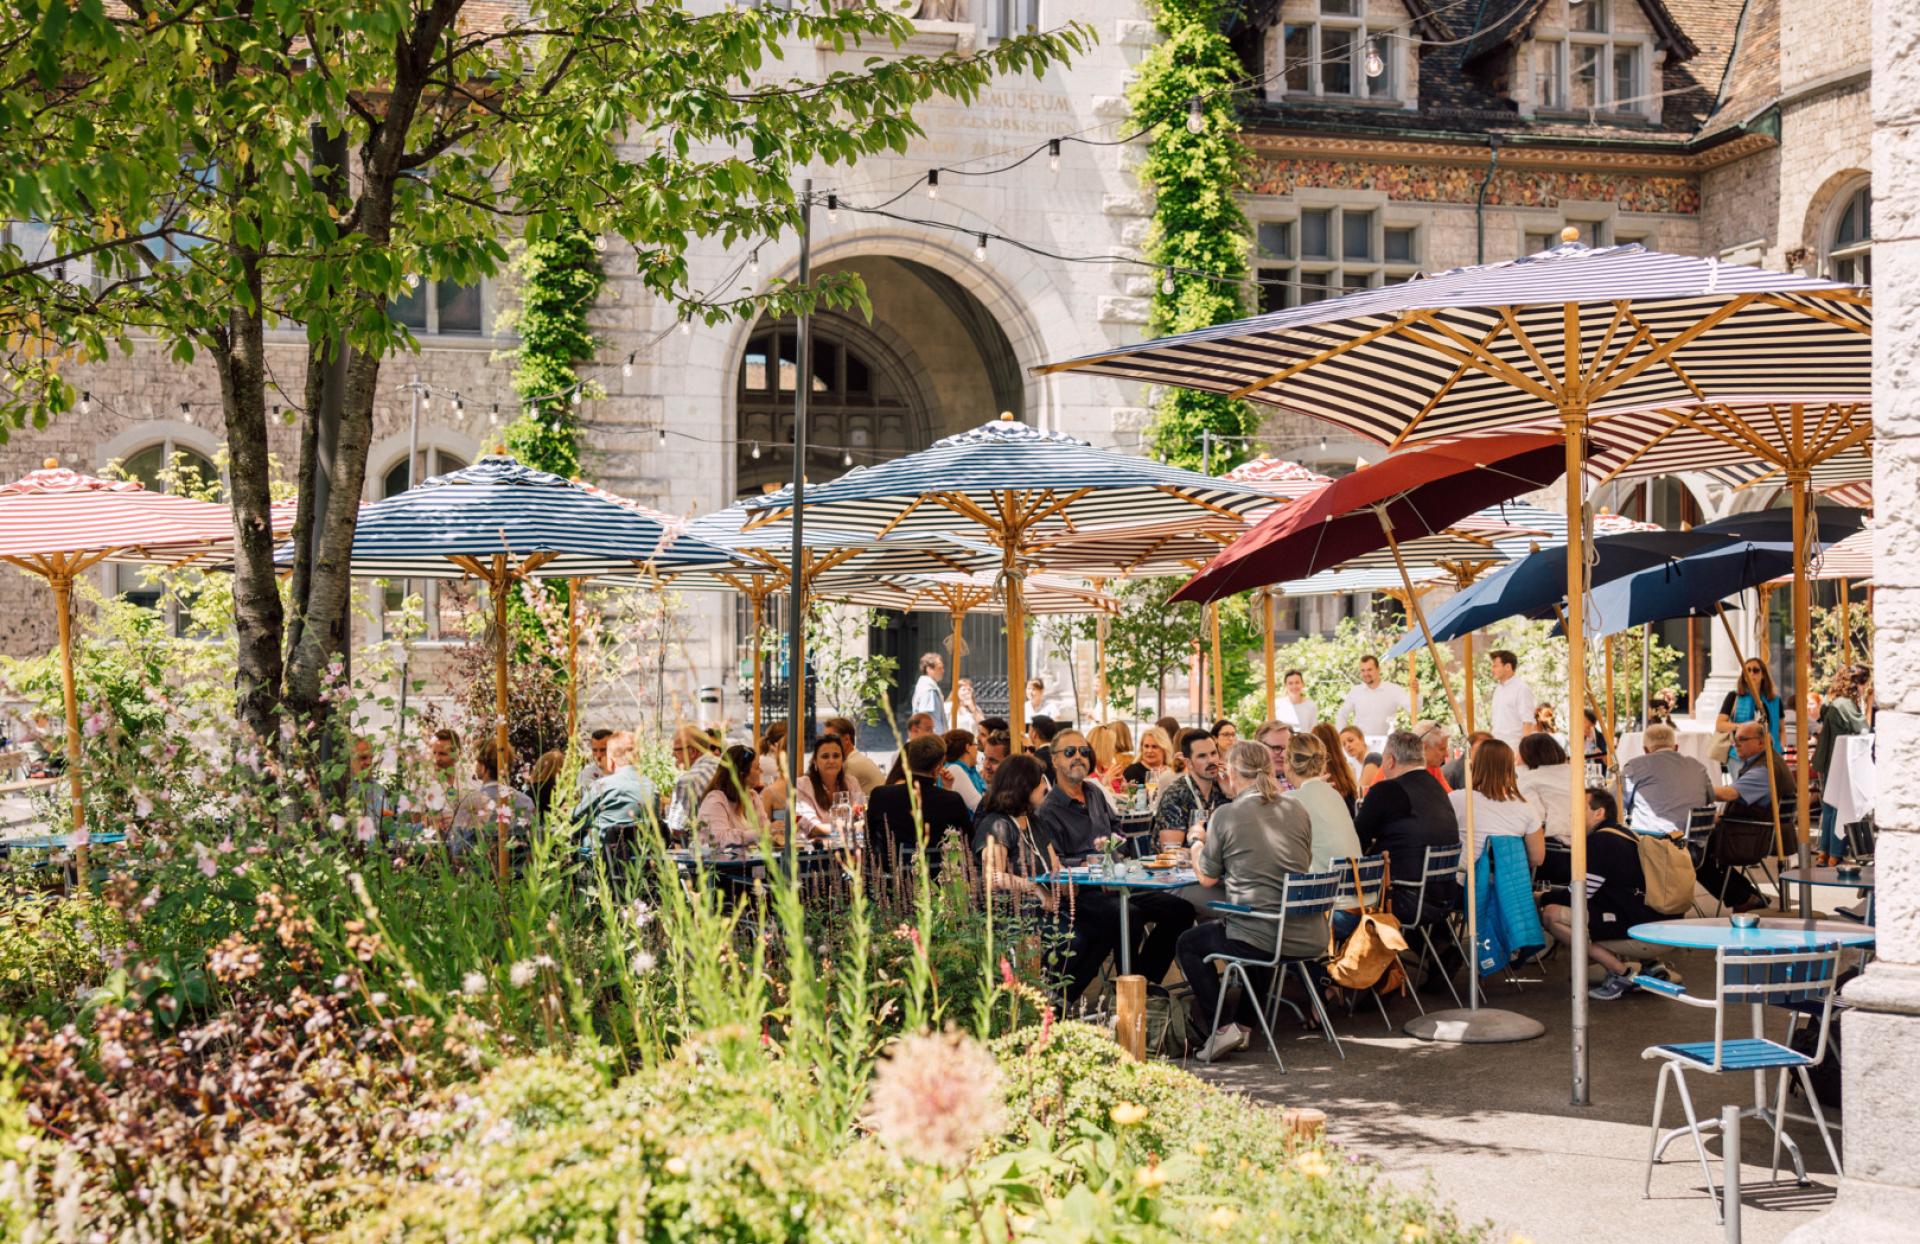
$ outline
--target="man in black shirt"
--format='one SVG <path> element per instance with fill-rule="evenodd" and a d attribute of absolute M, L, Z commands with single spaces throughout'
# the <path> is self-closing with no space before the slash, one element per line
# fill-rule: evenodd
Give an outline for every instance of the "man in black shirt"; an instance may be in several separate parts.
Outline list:
<path fill-rule="evenodd" d="M 1118 821 L 1103 789 L 1086 780 L 1095 761 L 1092 747 L 1082 733 L 1068 728 L 1055 735 L 1052 749 L 1054 787 L 1035 814 L 1063 855 L 1082 858 L 1099 850 L 1106 839 L 1118 834 Z M 1146 891 L 1130 898 L 1128 934 L 1138 946 L 1132 967 L 1151 984 L 1162 983 L 1171 966 L 1178 936 L 1196 922 L 1192 904 L 1175 893 Z M 1113 892 L 1085 888 L 1078 894 L 1079 919 L 1119 920 L 1119 900 Z"/>
<path fill-rule="evenodd" d="M 1387 736 L 1378 777 L 1362 802 L 1355 817 L 1355 829 L 1364 853 L 1386 853 L 1391 877 L 1397 882 L 1418 882 L 1428 846 L 1457 846 L 1462 843 L 1456 815 L 1441 782 L 1426 769 L 1422 740 L 1410 731 L 1395 731 Z M 1453 909 L 1460 887 L 1452 880 L 1433 880 L 1426 885 L 1426 914 Z M 1394 914 L 1404 923 L 1414 923 L 1420 914 L 1414 910 L 1415 889 L 1395 885 L 1393 896 Z"/>
<path fill-rule="evenodd" d="M 925 842 L 938 852 L 948 830 L 958 830 L 964 840 L 970 836 L 972 818 L 961 796 L 942 787 L 936 775 L 945 762 L 946 745 L 938 735 L 924 735 L 908 741 L 901 755 L 909 781 L 882 786 L 868 793 L 869 842 L 877 844 L 890 839 L 899 849 L 912 850 Z M 918 820 L 913 807 L 917 789 Z"/>

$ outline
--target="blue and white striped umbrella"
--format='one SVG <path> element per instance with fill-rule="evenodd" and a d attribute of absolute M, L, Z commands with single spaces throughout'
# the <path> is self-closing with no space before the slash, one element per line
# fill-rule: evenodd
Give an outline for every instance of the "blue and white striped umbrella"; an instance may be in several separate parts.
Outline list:
<path fill-rule="evenodd" d="M 526 466 L 509 457 L 490 455 L 463 469 L 428 479 L 398 495 L 361 507 L 355 528 L 351 571 L 358 576 L 443 579 L 490 575 L 493 558 L 504 555 L 509 573 L 540 578 L 599 576 L 630 573 L 643 566 L 658 573 L 738 565 L 734 555 L 657 516 L 608 499 L 562 477 Z"/>
<path fill-rule="evenodd" d="M 1061 433 L 1039 430 L 1009 417 L 939 440 L 926 450 L 856 471 L 806 491 L 806 523 L 875 536 L 944 532 L 979 535 L 998 544 L 1006 531 L 1015 532 L 1022 541 L 1035 534 L 1184 520 L 1214 520 L 1226 532 L 1244 529 L 1246 514 L 1274 506 L 1274 493 L 1255 485 L 1208 476 L 1092 445 Z M 745 501 L 760 523 L 782 520 L 791 509 L 791 496 L 771 496 Z"/>
<path fill-rule="evenodd" d="M 1001 555 L 988 544 L 947 533 L 901 534 L 884 538 L 809 522 L 802 526 L 802 571 L 808 590 L 822 594 L 829 585 L 870 583 L 878 579 L 925 575 L 967 574 L 998 565 Z M 755 505 L 777 504 L 791 497 L 791 485 L 774 493 L 734 504 L 692 520 L 688 533 L 704 542 L 727 550 L 752 572 L 771 575 L 783 586 L 791 572 L 792 528 L 790 520 L 749 525 L 757 515 Z M 675 587 L 722 587 L 734 576 L 697 572 L 674 577 Z"/>
<path fill-rule="evenodd" d="M 1458 269 L 1050 365 L 1042 373 L 1075 371 L 1222 393 L 1311 415 L 1390 446 L 1526 427 L 1574 401 L 1586 415 L 1706 401 L 1855 401 L 1871 394 L 1871 295 L 1827 280 L 1650 251 L 1636 244 L 1594 249 L 1570 242 L 1515 260 Z"/>

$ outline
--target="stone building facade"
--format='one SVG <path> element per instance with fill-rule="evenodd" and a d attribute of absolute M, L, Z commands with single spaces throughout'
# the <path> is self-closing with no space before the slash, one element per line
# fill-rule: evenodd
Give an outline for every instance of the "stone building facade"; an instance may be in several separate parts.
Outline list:
<path fill-rule="evenodd" d="M 1569 224 L 1595 245 L 1623 242 L 1868 279 L 1868 37 L 1866 0 L 1261 0 L 1238 8 L 1229 32 L 1248 70 L 1246 207 L 1256 232 L 1254 303 L 1272 307 L 1551 244 Z M 1138 444 L 1151 396 L 1139 387 L 1086 376 L 1034 377 L 1034 365 L 1139 339 L 1155 274 L 1140 266 L 1061 259 L 1138 254 L 1151 208 L 1131 173 L 1139 148 L 1097 144 L 1130 131 L 1123 91 L 1155 34 L 1139 0 L 921 0 L 914 51 L 965 51 L 1027 24 L 1088 23 L 1100 41 L 1072 66 L 918 112 L 926 134 L 901 155 L 813 174 L 838 209 L 814 214 L 814 270 L 858 272 L 872 296 L 872 319 L 834 313 L 818 318 L 809 474 L 822 479 L 1011 411 L 1027 421 L 1126 449 Z M 579 409 L 588 478 L 671 513 L 705 512 L 790 475 L 791 324 L 678 325 L 676 309 L 642 292 L 624 258 L 609 250 L 594 377 L 607 392 Z M 471 461 L 514 411 L 498 321 L 512 290 L 491 282 L 477 289 L 422 287 L 407 308 L 422 348 L 385 366 L 368 495 L 402 485 L 416 401 L 423 474 Z M 169 364 L 146 346 L 76 377 L 90 403 L 47 430 L 18 433 L 0 452 L 0 471 L 19 474 L 50 454 L 86 470 L 182 449 L 212 461 L 222 438 L 212 369 Z M 697 597 L 680 698 L 717 685 L 737 718 L 742 624 L 733 600 Z M 691 288 L 723 297 L 798 274 L 797 239 L 785 236 L 690 254 Z M 1262 433 L 1266 450 L 1331 469 L 1379 452 L 1303 421 L 1274 417 Z M 52 632 L 44 595 L 7 582 L 0 649 L 42 648 Z M 1766 501 L 1675 482 L 1656 490 L 1650 513 L 1663 522 Z M 894 619 L 874 640 L 910 658 L 946 634 L 933 617 Z M 292 337 L 275 347 L 276 376 L 287 394 L 300 393 L 303 349 Z M 778 71 L 807 76 L 838 67 L 830 49 L 794 47 Z M 1065 135 L 1057 170 L 1044 154 L 1009 172 L 991 172 Z M 997 647 L 990 617 L 969 643 L 980 660 Z M 1312 629 L 1331 615 L 1313 606 L 1285 622 Z M 276 449 L 289 470 L 296 456 L 290 426 Z M 1632 512 L 1641 497 L 1602 498 Z M 940 169 L 937 200 L 921 181 Z"/>

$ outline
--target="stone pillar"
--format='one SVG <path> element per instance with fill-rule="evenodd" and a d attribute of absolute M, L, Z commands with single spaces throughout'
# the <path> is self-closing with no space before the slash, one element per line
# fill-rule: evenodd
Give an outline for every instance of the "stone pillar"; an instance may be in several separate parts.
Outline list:
<path fill-rule="evenodd" d="M 1886 775 L 1877 806 L 1877 958 L 1843 995 L 1852 1007 L 1844 1017 L 1845 1177 L 1832 1210 L 1788 1237 L 1797 1244 L 1831 1241 L 1858 1244 L 1913 1239 L 1920 1216 L 1920 1161 L 1914 1153 L 1920 1130 L 1920 1094 L 1914 1086 L 1920 1065 L 1920 787 L 1906 781 L 1920 761 L 1920 0 L 1881 0 L 1873 6 L 1873 159 L 1876 296 L 1874 349 L 1876 616 L 1878 627 L 1874 656 L 1879 766 Z"/>

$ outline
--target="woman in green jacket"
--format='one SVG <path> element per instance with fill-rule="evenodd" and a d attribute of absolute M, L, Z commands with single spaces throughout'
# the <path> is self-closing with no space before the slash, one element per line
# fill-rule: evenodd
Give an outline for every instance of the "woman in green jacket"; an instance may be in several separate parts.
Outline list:
<path fill-rule="evenodd" d="M 1819 733 L 1811 761 L 1811 770 L 1819 777 L 1823 791 L 1831 770 L 1836 741 L 1843 737 L 1866 732 L 1870 690 L 1871 673 L 1867 666 L 1855 664 L 1840 668 L 1834 676 L 1819 718 Z M 1844 826 L 1838 826 L 1835 806 L 1823 801 L 1816 866 L 1829 866 L 1845 854 Z"/>

